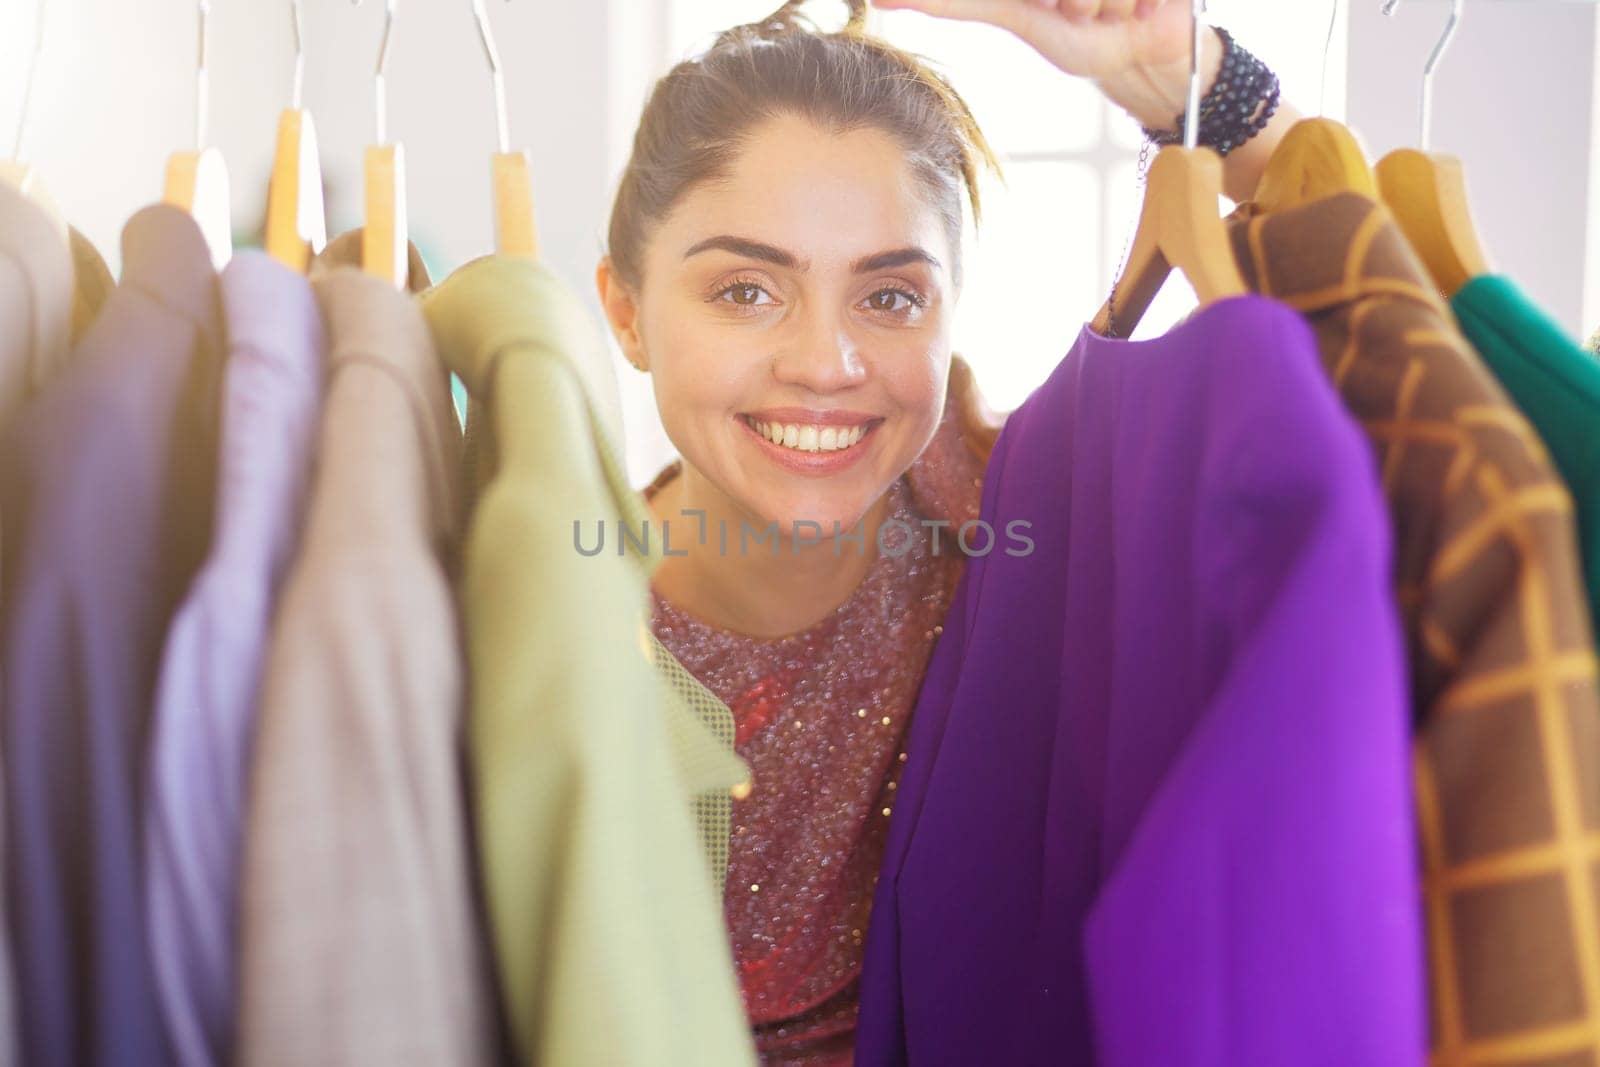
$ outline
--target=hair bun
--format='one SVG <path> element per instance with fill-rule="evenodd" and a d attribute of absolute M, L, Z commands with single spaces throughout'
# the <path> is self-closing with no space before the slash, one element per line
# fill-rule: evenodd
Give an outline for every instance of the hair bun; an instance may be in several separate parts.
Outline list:
<path fill-rule="evenodd" d="M 787 0 L 777 10 L 758 22 L 739 28 L 760 37 L 768 38 L 794 32 L 825 33 L 810 16 L 802 12 L 808 0 Z M 862 35 L 865 31 L 869 8 L 868 0 L 843 0 L 847 11 L 847 21 L 839 33 L 850 35 Z"/>

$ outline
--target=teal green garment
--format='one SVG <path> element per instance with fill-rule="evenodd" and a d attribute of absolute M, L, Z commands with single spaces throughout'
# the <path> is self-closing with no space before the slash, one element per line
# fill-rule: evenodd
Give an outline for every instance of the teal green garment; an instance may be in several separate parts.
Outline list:
<path fill-rule="evenodd" d="M 573 521 L 590 531 L 621 518 L 637 530 L 649 509 L 627 483 L 616 442 L 619 404 L 610 358 L 581 302 L 546 266 L 492 256 L 468 264 L 420 298 L 441 357 L 471 395 L 469 477 L 476 491 L 466 535 L 461 589 L 471 691 L 467 737 L 483 885 L 500 987 L 520 1063 L 555 1066 L 748 1067 L 756 1061 L 722 914 L 719 881 L 707 880 L 706 819 L 716 820 L 725 865 L 728 792 L 748 779 L 748 769 L 732 750 L 732 714 L 684 673 L 664 669 L 648 627 L 648 580 L 662 559 L 660 538 L 650 538 L 650 554 L 578 554 Z M 727 719 L 721 728 L 703 716 L 709 709 Z"/>
<path fill-rule="evenodd" d="M 1572 495 L 1591 618 L 1600 633 L 1600 363 L 1548 316 L 1532 304 L 1514 283 L 1501 275 L 1483 275 L 1470 281 L 1451 299 L 1453 310 L 1465 335 L 1537 431 Z"/>
<path fill-rule="evenodd" d="M 459 425 L 464 429 L 466 423 L 468 402 L 468 395 L 464 384 L 458 376 L 452 373 L 450 379 L 452 401 Z"/>

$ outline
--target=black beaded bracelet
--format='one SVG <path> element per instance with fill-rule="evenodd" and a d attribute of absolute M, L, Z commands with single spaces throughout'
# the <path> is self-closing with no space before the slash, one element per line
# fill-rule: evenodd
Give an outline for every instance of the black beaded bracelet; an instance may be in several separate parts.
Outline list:
<path fill-rule="evenodd" d="M 1225 28 L 1215 27 L 1223 44 L 1222 62 L 1215 82 L 1200 104 L 1198 124 L 1198 143 L 1224 156 L 1253 137 L 1266 127 L 1279 105 L 1280 89 L 1278 78 L 1264 63 L 1237 43 Z M 1176 131 L 1143 128 L 1146 138 L 1156 145 L 1182 144 L 1187 111 L 1176 117 Z"/>

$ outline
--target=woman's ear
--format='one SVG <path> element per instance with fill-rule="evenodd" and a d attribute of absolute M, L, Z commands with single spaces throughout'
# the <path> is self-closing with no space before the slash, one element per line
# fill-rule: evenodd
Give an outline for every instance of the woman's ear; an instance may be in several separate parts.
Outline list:
<path fill-rule="evenodd" d="M 610 326 L 627 360 L 638 370 L 648 371 L 638 327 L 638 302 L 619 276 L 609 255 L 601 257 L 596 272 L 596 281 L 599 298 Z"/>

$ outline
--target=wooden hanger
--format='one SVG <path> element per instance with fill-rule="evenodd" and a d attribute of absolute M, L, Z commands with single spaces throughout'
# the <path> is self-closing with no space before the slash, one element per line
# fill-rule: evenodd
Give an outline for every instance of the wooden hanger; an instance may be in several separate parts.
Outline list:
<path fill-rule="evenodd" d="M 1364 152 L 1352 132 L 1344 124 L 1322 117 L 1304 119 L 1290 128 L 1271 155 L 1251 199 L 1256 208 L 1268 214 L 1341 192 L 1354 191 L 1375 199 L 1378 195 L 1377 184 Z M 1340 1 L 1333 0 L 1322 61 L 1318 115 L 1325 115 L 1327 107 L 1329 61 L 1339 19 Z"/>
<path fill-rule="evenodd" d="M 1446 300 L 1474 278 L 1489 273 L 1491 268 L 1471 214 L 1462 164 L 1454 157 L 1403 148 L 1390 153 L 1377 164 L 1377 178 L 1384 202 Z"/>
<path fill-rule="evenodd" d="M 379 144 L 366 148 L 364 164 L 365 192 L 365 216 L 362 245 L 362 261 L 365 272 L 385 279 L 400 289 L 406 288 L 409 277 L 408 248 L 409 244 L 403 145 Z"/>
<path fill-rule="evenodd" d="M 313 256 L 321 252 L 326 243 L 326 225 L 319 151 L 312 115 L 302 108 L 304 57 L 300 0 L 291 0 L 296 57 L 291 107 L 280 114 L 273 167 L 269 187 L 265 237 L 265 248 L 269 255 L 291 269 L 304 274 Z"/>
<path fill-rule="evenodd" d="M 1374 199 L 1378 198 L 1378 185 L 1361 147 L 1349 129 L 1339 122 L 1319 117 L 1303 119 L 1290 128 L 1269 159 L 1252 198 L 1254 205 L 1263 212 L 1272 213 L 1341 192 L 1358 192 Z"/>
<path fill-rule="evenodd" d="M 1225 222 L 1218 212 L 1223 180 L 1221 159 L 1211 148 L 1197 147 L 1203 0 L 1191 0 L 1190 74 L 1183 144 L 1164 147 L 1156 156 L 1147 174 L 1145 195 L 1128 260 L 1108 299 L 1090 325 L 1101 336 L 1129 337 L 1174 267 L 1183 272 L 1203 305 L 1248 291 L 1235 259 Z"/>
<path fill-rule="evenodd" d="M 537 259 L 538 255 L 537 233 L 534 217 L 530 158 L 525 151 L 494 154 L 492 161 L 492 177 L 495 211 L 496 251 L 503 256 Z"/>
<path fill-rule="evenodd" d="M 409 278 L 409 231 L 406 200 L 406 172 L 403 145 L 386 142 L 386 94 L 385 79 L 398 0 L 387 0 L 385 22 L 375 80 L 377 142 L 366 149 L 364 163 L 365 211 L 362 245 L 362 263 L 365 272 L 385 279 L 398 288 L 406 289 Z"/>
<path fill-rule="evenodd" d="M 494 87 L 499 150 L 492 157 L 491 171 L 495 224 L 496 251 L 500 256 L 537 259 L 538 247 L 534 212 L 530 159 L 527 152 L 510 150 L 505 87 L 501 64 L 484 0 L 472 0 L 472 10 L 491 72 Z"/>
<path fill-rule="evenodd" d="M 12 159 L 0 159 L 0 182 L 16 189 L 43 212 L 64 243 L 70 242 L 69 228 L 57 203 L 34 167 L 24 161 L 22 151 L 26 133 L 37 61 L 43 49 L 44 33 L 44 6 L 42 2 L 35 9 L 35 37 L 25 76 L 22 102 L 14 141 Z"/>
<path fill-rule="evenodd" d="M 230 187 L 226 165 L 217 148 L 176 152 L 169 158 L 162 202 L 181 208 L 193 216 L 210 251 L 214 267 L 219 270 L 231 260 L 232 247 Z"/>
<path fill-rule="evenodd" d="M 213 264 L 219 271 L 232 257 L 231 204 L 227 167 L 218 149 L 204 147 L 208 102 L 208 77 L 206 47 L 210 0 L 198 0 L 200 32 L 197 71 L 197 119 L 196 150 L 175 152 L 169 159 L 166 172 L 163 202 L 180 208 L 194 217 L 210 250 Z"/>
<path fill-rule="evenodd" d="M 1210 148 L 1187 148 L 1174 145 L 1163 148 L 1155 158 L 1148 173 L 1144 203 L 1127 263 L 1115 289 L 1092 323 L 1092 329 L 1103 336 L 1129 337 L 1174 267 L 1180 270 L 1193 287 L 1202 305 L 1249 291 L 1237 265 L 1225 223 L 1219 212 L 1222 178 L 1221 158 Z"/>
<path fill-rule="evenodd" d="M 291 269 L 304 273 L 313 257 L 326 246 L 326 226 L 319 152 L 313 120 L 309 112 L 299 109 L 286 109 L 280 115 L 272 174 L 270 179 L 264 248 L 272 257 Z"/>
<path fill-rule="evenodd" d="M 1436 287 L 1447 300 L 1472 279 L 1491 270 L 1471 213 L 1463 166 L 1455 157 L 1429 152 L 1434 74 L 1459 25 L 1464 1 L 1453 0 L 1450 18 L 1425 67 L 1422 92 L 1420 149 L 1399 149 L 1385 156 L 1376 167 L 1378 185 L 1385 203 L 1433 279 Z M 1389 0 L 1383 11 L 1392 13 L 1397 0 Z"/>

